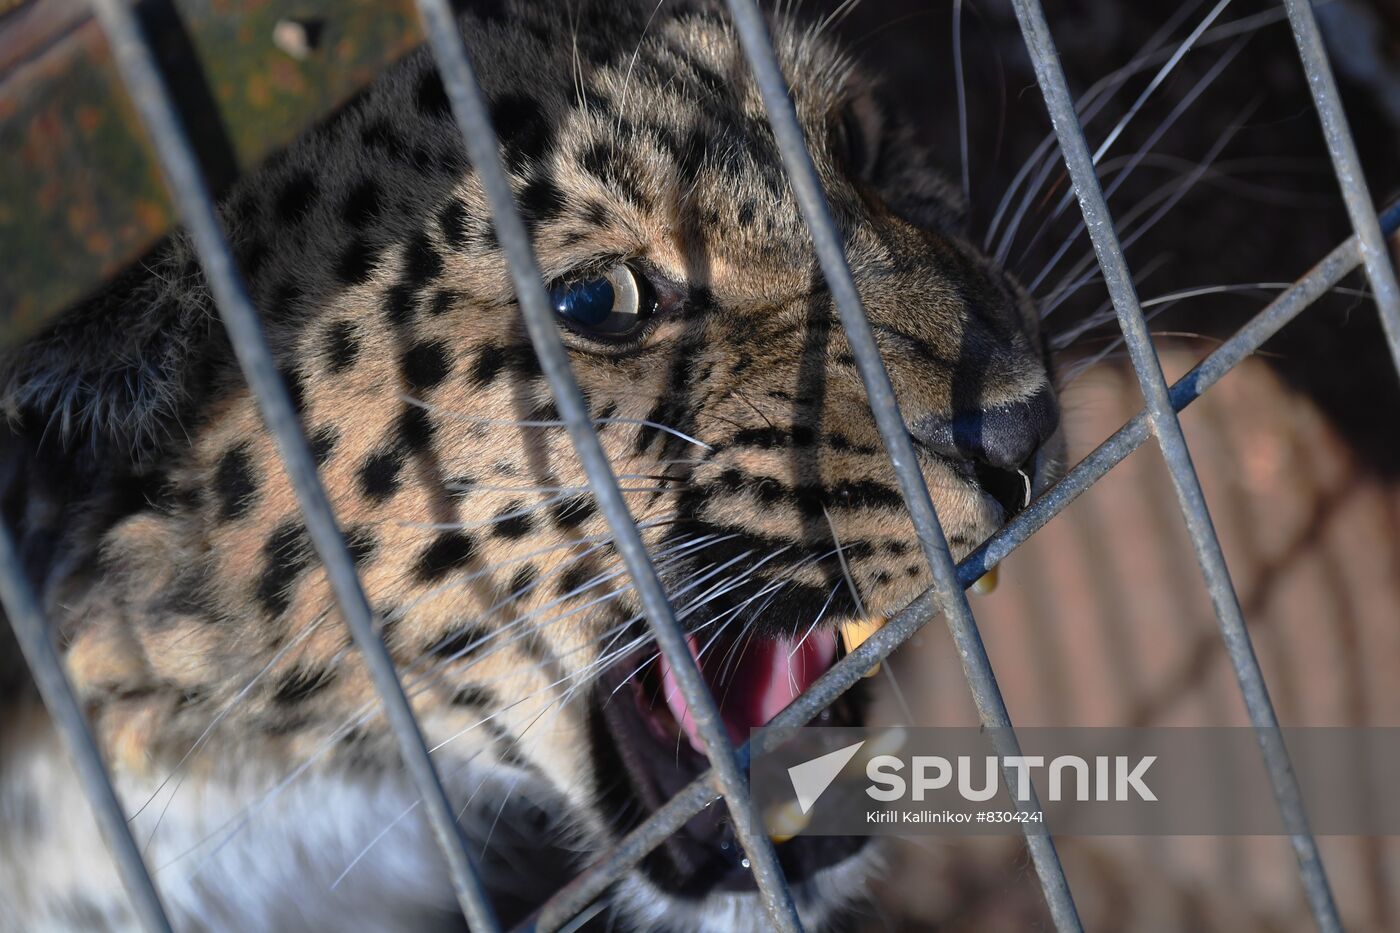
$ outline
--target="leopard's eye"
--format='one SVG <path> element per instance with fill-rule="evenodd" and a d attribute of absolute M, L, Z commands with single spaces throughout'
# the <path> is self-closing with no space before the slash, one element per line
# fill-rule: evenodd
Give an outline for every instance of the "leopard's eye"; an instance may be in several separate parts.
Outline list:
<path fill-rule="evenodd" d="M 610 339 L 626 338 L 638 332 L 654 309 L 656 302 L 646 278 L 625 263 L 618 263 L 601 276 L 557 282 L 550 289 L 551 303 L 557 315 L 572 329 L 586 335 Z"/>

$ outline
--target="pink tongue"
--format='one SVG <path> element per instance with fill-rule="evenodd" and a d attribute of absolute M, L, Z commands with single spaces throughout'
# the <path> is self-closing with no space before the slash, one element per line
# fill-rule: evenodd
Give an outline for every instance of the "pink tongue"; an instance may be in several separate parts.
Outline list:
<path fill-rule="evenodd" d="M 736 658 L 730 643 L 711 645 L 703 659 L 699 659 L 700 641 L 694 635 L 687 637 L 691 654 L 698 659 L 705 679 L 715 697 L 732 743 L 737 746 L 748 739 L 750 730 L 766 723 L 813 683 L 834 663 L 836 652 L 836 635 L 827 631 L 811 631 L 799 645 L 791 639 L 755 639 L 746 642 L 741 655 Z M 695 722 L 670 664 L 663 656 L 659 661 L 666 703 L 695 750 L 703 754 L 703 745 Z"/>

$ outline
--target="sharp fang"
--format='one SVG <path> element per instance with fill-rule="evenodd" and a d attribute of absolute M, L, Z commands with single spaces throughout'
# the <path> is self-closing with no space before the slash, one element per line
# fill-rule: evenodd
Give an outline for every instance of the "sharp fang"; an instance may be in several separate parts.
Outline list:
<path fill-rule="evenodd" d="M 800 834 L 810 822 L 810 816 L 803 813 L 797 801 L 789 800 L 775 805 L 767 810 L 764 815 L 764 822 L 771 840 L 777 844 L 781 844 Z"/>
<path fill-rule="evenodd" d="M 990 595 L 996 588 L 998 583 L 999 573 L 998 575 L 999 567 L 995 565 L 970 586 L 970 591 L 977 595 Z"/>
<path fill-rule="evenodd" d="M 881 616 L 872 618 L 849 621 L 841 625 L 840 632 L 845 649 L 848 654 L 856 649 L 880 629 L 887 620 Z M 863 676 L 872 677 L 879 673 L 881 666 L 880 662 L 876 662 Z"/>

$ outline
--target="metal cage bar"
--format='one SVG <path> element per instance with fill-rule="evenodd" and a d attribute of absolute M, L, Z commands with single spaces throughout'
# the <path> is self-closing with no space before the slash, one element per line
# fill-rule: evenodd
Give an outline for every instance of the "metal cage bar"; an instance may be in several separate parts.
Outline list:
<path fill-rule="evenodd" d="M 844 254 L 843 244 L 806 144 L 765 23 L 755 0 L 726 0 L 742 46 L 760 92 L 792 189 L 807 225 L 824 278 L 830 290 L 865 389 L 890 463 L 896 472 L 902 496 L 933 578 L 933 589 L 958 652 L 982 725 L 990 730 L 995 751 L 1004 760 L 1021 754 L 1006 708 L 963 588 L 957 585 L 956 570 L 888 374 Z M 1026 841 L 1057 930 L 1068 931 L 1082 928 L 1051 835 L 1033 832 L 1032 823 L 1022 823 Z M 1026 800 L 1013 801 L 1018 810 L 1034 812 L 1041 808 L 1033 788 Z"/>
<path fill-rule="evenodd" d="M 60 734 L 111 854 L 119 877 L 129 897 L 138 923 L 152 933 L 169 933 L 172 929 L 88 725 L 77 697 L 65 673 L 50 629 L 23 569 L 22 562 L 9 529 L 0 518 L 0 603 L 4 608 L 41 697 Z"/>
<path fill-rule="evenodd" d="M 1353 236 L 1333 251 L 1174 384 L 1170 388 L 1171 405 L 1180 412 L 1282 328 L 1361 265 L 1357 238 Z M 1068 472 L 1065 477 L 960 562 L 957 569 L 959 586 L 966 588 L 1013 551 L 1138 448 L 1151 436 L 1144 408 Z M 626 871 L 705 806 L 715 796 L 706 775 L 699 776 L 606 854 L 552 897 L 521 930 L 555 931 L 599 896 Z M 888 621 L 875 635 L 841 660 L 761 730 L 741 751 L 747 757 L 754 742 L 761 750 L 778 746 L 863 676 L 872 664 L 883 660 L 935 617 L 937 593 L 931 587 Z M 1400 229 L 1399 203 L 1380 219 L 1387 236 Z"/>
<path fill-rule="evenodd" d="M 1400 286 L 1389 258 L 1373 204 L 1312 5 L 1311 0 L 1283 0 L 1348 214 L 1359 239 L 1363 261 L 1396 367 L 1400 372 Z"/>
<path fill-rule="evenodd" d="M 489 205 L 497 238 L 505 255 L 528 334 L 563 421 L 641 601 L 651 630 L 675 675 L 692 714 L 713 771 L 715 784 L 727 803 L 738 840 L 748 858 L 771 923 L 783 932 L 802 928 L 774 848 L 749 800 L 747 780 L 729 739 L 714 697 L 710 694 L 616 480 L 570 366 L 524 224 L 520 218 L 498 150 L 498 141 L 482 94 L 448 0 L 416 0 L 452 110 Z"/>
<path fill-rule="evenodd" d="M 1146 400 L 1146 406 L 1031 505 L 954 568 L 848 266 L 755 0 L 727 0 L 787 168 L 935 583 L 829 671 L 738 750 L 731 747 L 589 419 L 545 300 L 544 287 L 500 161 L 489 117 L 448 0 L 416 0 L 458 123 L 484 188 L 531 339 L 575 447 L 646 610 L 648 620 L 699 721 L 712 767 L 547 902 L 523 928 L 552 931 L 568 921 L 717 796 L 726 800 L 775 927 L 800 929 L 790 892 L 749 800 L 742 768 L 752 753 L 783 742 L 941 611 L 947 620 L 984 723 L 1011 735 L 1004 705 L 963 590 L 1154 435 L 1169 469 L 1301 868 L 1307 898 L 1320 929 L 1341 930 L 1328 884 L 1299 800 L 1298 790 L 1176 414 L 1355 268 L 1364 264 L 1400 364 L 1400 299 L 1383 240 L 1400 226 L 1400 205 L 1376 221 L 1308 0 L 1285 0 L 1355 233 L 1170 388 L 1161 372 L 1039 1 L 1012 0 Z M 465 917 L 476 931 L 499 928 L 359 582 L 296 417 L 222 234 L 207 188 L 155 61 L 129 7 L 121 0 L 91 0 L 121 74 L 152 140 L 186 228 L 190 232 L 245 376 L 279 445 L 313 541 L 355 640 L 364 654 L 410 774 L 423 797 Z M 43 696 L 68 745 L 142 923 L 150 930 L 170 929 L 8 534 L 0 525 L 0 595 Z M 1078 917 L 1049 835 L 1026 838 L 1058 929 L 1079 929 Z"/>
<path fill-rule="evenodd" d="M 92 7 L 107 38 L 120 75 L 155 148 L 167 186 L 193 243 L 242 371 L 260 407 L 262 417 L 276 439 L 311 540 L 322 561 L 341 612 L 363 657 L 399 745 L 404 764 L 423 800 L 426 813 L 445 858 L 459 904 L 474 930 L 493 931 L 499 927 L 388 651 L 377 631 L 374 617 L 320 479 L 304 433 L 218 221 L 213 201 L 151 49 L 127 0 L 92 0 Z"/>
<path fill-rule="evenodd" d="M 1147 327 L 1130 272 L 1102 191 L 1082 125 L 1078 121 L 1059 57 L 1039 0 L 1012 0 L 1051 120 L 1146 403 L 1148 422 L 1168 469 L 1250 719 L 1260 742 L 1278 806 L 1298 860 L 1308 901 L 1319 927 L 1327 932 L 1342 929 L 1315 840 L 1309 828 L 1301 794 L 1243 615 L 1169 391 Z M 1365 257 L 1366 233 L 1358 232 Z"/>

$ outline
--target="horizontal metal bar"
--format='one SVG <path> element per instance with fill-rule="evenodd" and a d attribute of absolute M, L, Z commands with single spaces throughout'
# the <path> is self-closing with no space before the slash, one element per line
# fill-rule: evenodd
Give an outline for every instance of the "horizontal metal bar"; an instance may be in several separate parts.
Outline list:
<path fill-rule="evenodd" d="M 1396 368 L 1400 374 L 1400 287 L 1380 226 L 1324 44 L 1310 0 L 1283 0 L 1285 6 L 1339 185 L 1353 228 L 1359 237 L 1362 258 Z"/>
<path fill-rule="evenodd" d="M 240 365 L 270 432 L 274 435 L 304 518 L 307 533 L 322 561 L 337 601 L 383 703 L 386 717 L 397 738 L 405 766 L 423 800 L 428 819 L 446 859 L 456 897 L 473 929 L 484 932 L 498 929 L 494 915 L 389 654 L 377 632 L 372 613 L 316 469 L 312 455 L 218 221 L 210 194 L 145 37 L 125 0 L 91 0 L 126 88 L 152 140 L 169 189 L 196 251 Z"/>
<path fill-rule="evenodd" d="M 903 417 L 844 254 L 844 247 L 806 144 L 764 20 L 754 0 L 726 0 L 740 40 L 761 95 L 792 189 L 811 235 L 817 258 L 835 303 L 888 456 L 898 478 L 901 493 L 933 578 L 933 584 L 983 725 L 991 729 L 991 741 L 1004 761 L 1021 754 L 999 687 L 962 587 L 957 586 L 955 567 Z M 1062 933 L 1082 929 L 1051 835 L 1031 832 L 1027 821 L 1025 838 L 1055 924 Z M 1034 812 L 1041 808 L 1033 792 L 1016 806 Z"/>
<path fill-rule="evenodd" d="M 1301 802 L 1301 794 L 1209 512 L 1139 303 L 1132 277 L 1103 195 L 1082 126 L 1077 119 L 1060 61 L 1039 0 L 1013 0 L 1013 5 L 1103 274 L 1146 405 L 1149 423 L 1167 465 L 1180 506 L 1251 721 L 1259 739 L 1280 813 L 1297 856 L 1305 892 L 1317 924 L 1326 931 L 1340 930 L 1340 923 L 1327 878 Z"/>
<path fill-rule="evenodd" d="M 1176 411 L 1183 410 L 1361 264 L 1356 236 L 1342 243 L 1169 388 L 1171 403 Z M 958 564 L 958 584 L 966 588 L 1005 558 L 1149 439 L 1148 415 L 1144 408 L 1076 465 L 1063 478 Z M 517 933 L 555 930 L 600 896 L 634 864 L 673 833 L 715 797 L 708 772 L 696 778 L 614 848 L 561 889 Z M 935 591 L 931 587 L 893 617 L 875 635 L 837 663 L 752 738 L 756 749 L 777 747 L 863 677 L 866 670 L 885 659 L 930 621 L 938 611 Z M 1387 237 L 1400 229 L 1400 206 L 1397 202 L 1380 219 Z M 746 761 L 751 753 L 748 743 L 739 750 Z"/>
<path fill-rule="evenodd" d="M 41 696 L 62 739 L 107 845 L 140 927 L 155 933 L 168 933 L 171 928 L 146 865 L 143 860 L 74 691 L 66 675 L 50 629 L 24 571 L 11 532 L 0 519 L 0 599 Z"/>
<path fill-rule="evenodd" d="M 418 0 L 418 6 L 452 109 L 491 210 L 496 235 L 508 263 L 518 302 L 535 352 L 594 495 L 610 527 L 615 544 L 632 579 L 655 638 L 670 665 L 688 705 L 714 773 L 715 784 L 726 800 L 735 834 L 748 859 L 771 924 L 780 931 L 797 931 L 802 927 L 774 849 L 749 800 L 747 781 L 719 712 L 690 649 L 597 435 L 569 363 L 525 227 L 521 220 L 498 151 L 498 143 L 484 98 L 447 0 Z"/>

